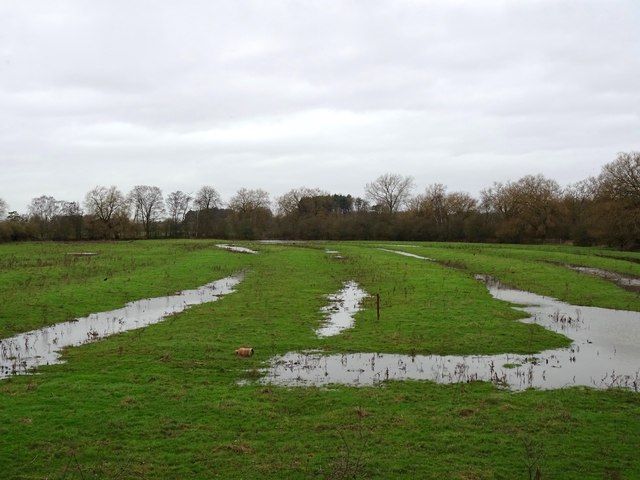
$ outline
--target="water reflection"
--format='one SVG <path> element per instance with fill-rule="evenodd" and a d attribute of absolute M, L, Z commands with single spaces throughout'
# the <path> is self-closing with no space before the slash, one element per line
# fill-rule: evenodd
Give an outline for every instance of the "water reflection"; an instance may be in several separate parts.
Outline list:
<path fill-rule="evenodd" d="M 207 284 L 197 289 L 183 291 L 171 296 L 145 299 L 128 303 L 125 307 L 107 312 L 97 313 L 71 321 L 58 324 L 42 329 L 28 332 L 0 340 L 0 379 L 13 375 L 27 373 L 41 365 L 60 363 L 60 351 L 66 347 L 79 345 L 115 334 L 160 322 L 168 316 L 182 311 L 194 305 L 216 301 L 223 295 L 229 294 L 242 279 L 243 274 L 236 274 Z"/>
<path fill-rule="evenodd" d="M 326 321 L 324 325 L 315 332 L 320 337 L 324 337 L 336 335 L 349 328 L 353 327 L 354 321 L 354 314 L 360 310 L 360 305 L 363 299 L 367 297 L 366 292 L 360 288 L 358 284 L 354 281 L 350 281 L 345 283 L 342 289 L 335 294 L 326 296 L 331 303 L 321 310 L 326 313 Z"/>
<path fill-rule="evenodd" d="M 270 366 L 264 370 L 263 382 L 284 385 L 326 385 L 330 384 L 371 385 L 387 380 L 428 380 L 440 383 L 456 383 L 480 380 L 487 381 L 515 390 L 529 388 L 554 389 L 577 385 L 599 388 L 619 387 L 640 391 L 640 313 L 600 308 L 571 305 L 555 299 L 505 287 L 483 276 L 492 297 L 522 306 L 518 308 L 531 316 L 522 322 L 537 324 L 571 338 L 573 342 L 569 348 L 550 350 L 533 355 L 506 354 L 498 355 L 413 355 L 367 353 L 324 355 L 320 352 L 292 352 L 273 358 Z"/>
<path fill-rule="evenodd" d="M 406 252 L 397 250 L 393 250 L 384 248 L 379 248 L 379 250 L 404 256 L 429 261 L 435 261 L 433 258 L 421 256 L 419 255 Z"/>
<path fill-rule="evenodd" d="M 258 252 L 249 248 L 235 245 L 225 244 L 217 244 L 216 246 L 219 248 L 229 251 L 237 253 L 258 254 Z"/>

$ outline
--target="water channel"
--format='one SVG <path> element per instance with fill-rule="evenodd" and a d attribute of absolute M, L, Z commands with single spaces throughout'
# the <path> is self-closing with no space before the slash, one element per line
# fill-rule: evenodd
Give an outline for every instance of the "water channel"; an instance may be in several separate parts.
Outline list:
<path fill-rule="evenodd" d="M 532 355 L 509 354 L 495 355 L 406 355 L 383 353 L 363 353 L 326 355 L 319 351 L 292 352 L 272 358 L 269 367 L 264 369 L 263 383 L 291 386 L 342 384 L 354 386 L 370 386 L 386 380 L 427 380 L 439 383 L 456 383 L 474 381 L 487 381 L 512 390 L 522 390 L 527 388 L 554 389 L 577 385 L 598 388 L 619 387 L 636 391 L 640 391 L 640 313 L 601 308 L 570 305 L 553 298 L 505 287 L 487 277 L 479 277 L 485 284 L 494 298 L 512 303 L 530 316 L 522 322 L 536 324 L 569 337 L 572 341 L 571 347 L 545 351 Z"/>
<path fill-rule="evenodd" d="M 33 373 L 34 369 L 41 365 L 61 363 L 60 356 L 62 349 L 83 344 L 101 339 L 111 335 L 157 323 L 169 316 L 183 311 L 191 306 L 216 301 L 222 296 L 231 293 L 244 276 L 240 273 L 207 284 L 196 289 L 183 291 L 170 296 L 140 300 L 128 303 L 122 308 L 110 311 L 97 313 L 70 321 L 53 325 L 49 327 L 24 333 L 0 340 L 0 379 L 18 374 Z"/>

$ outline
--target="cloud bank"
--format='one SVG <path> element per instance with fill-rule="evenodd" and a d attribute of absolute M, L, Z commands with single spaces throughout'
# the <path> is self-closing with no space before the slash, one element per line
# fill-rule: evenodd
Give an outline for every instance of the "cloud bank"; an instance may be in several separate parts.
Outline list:
<path fill-rule="evenodd" d="M 0 4 L 0 194 L 14 210 L 25 211 L 31 198 L 47 194 L 60 200 L 79 201 L 96 185 L 115 185 L 125 191 L 138 184 L 156 185 L 166 193 L 177 190 L 193 193 L 204 184 L 215 186 L 226 200 L 242 187 L 266 189 L 274 197 L 301 185 L 362 196 L 364 185 L 386 171 L 415 176 L 419 190 L 436 181 L 474 195 L 495 181 L 516 180 L 524 175 L 541 173 L 565 185 L 596 174 L 621 151 L 640 150 L 640 54 L 640 5 L 635 1 L 418 1 L 249 1 L 48 1 L 23 0 Z"/>

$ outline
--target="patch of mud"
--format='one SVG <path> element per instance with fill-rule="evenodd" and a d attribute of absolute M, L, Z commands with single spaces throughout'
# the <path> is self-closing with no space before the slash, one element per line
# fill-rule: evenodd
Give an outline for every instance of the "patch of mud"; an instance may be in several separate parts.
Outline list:
<path fill-rule="evenodd" d="M 628 277 L 622 275 L 618 273 L 596 268 L 572 265 L 566 264 L 565 267 L 572 270 L 589 275 L 596 276 L 616 284 L 623 288 L 636 292 L 640 291 L 640 278 Z"/>
<path fill-rule="evenodd" d="M 335 294 L 326 296 L 331 303 L 321 309 L 326 313 L 326 321 L 324 325 L 315 332 L 318 337 L 326 337 L 340 334 L 342 331 L 353 327 L 355 321 L 354 314 L 361 310 L 361 301 L 369 295 L 354 281 L 350 281 L 345 283 L 342 289 Z"/>
<path fill-rule="evenodd" d="M 236 274 L 207 284 L 197 289 L 183 291 L 171 296 L 145 299 L 128 303 L 125 307 L 111 311 L 92 314 L 75 320 L 28 332 L 0 340 L 0 378 L 4 378 L 17 374 L 32 373 L 33 369 L 41 365 L 61 363 L 60 357 L 62 349 L 72 346 L 76 346 L 101 339 L 111 335 L 157 323 L 169 316 L 183 311 L 191 306 L 216 301 L 222 296 L 231 293 L 233 289 L 243 278 L 243 274 Z"/>
<path fill-rule="evenodd" d="M 264 369 L 263 383 L 292 386 L 342 384 L 356 386 L 370 386 L 388 380 L 425 380 L 441 383 L 455 383 L 477 381 L 486 381 L 514 390 L 522 390 L 527 388 L 556 389 L 571 386 L 585 386 L 599 388 L 622 388 L 640 391 L 640 313 L 571 305 L 555 299 L 505 287 L 487 277 L 482 277 L 493 297 L 523 307 L 517 307 L 531 316 L 522 322 L 535 324 L 570 337 L 574 341 L 569 348 L 544 351 L 534 355 L 513 354 L 452 356 L 367 353 L 324 355 L 320 352 L 292 352 L 273 358 L 270 367 Z"/>
<path fill-rule="evenodd" d="M 260 253 L 256 251 L 248 248 L 234 245 L 224 244 L 218 244 L 217 247 L 226 250 L 233 252 L 239 253 L 252 254 L 257 254 Z"/>

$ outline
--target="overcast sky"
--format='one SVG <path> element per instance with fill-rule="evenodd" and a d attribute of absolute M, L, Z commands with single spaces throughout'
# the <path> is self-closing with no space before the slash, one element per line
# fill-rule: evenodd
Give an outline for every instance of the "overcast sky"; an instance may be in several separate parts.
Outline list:
<path fill-rule="evenodd" d="M 640 150 L 640 1 L 429 0 L 289 0 L 180 0 L 0 0 L 0 197 L 21 214 L 35 196 L 49 195 L 61 200 L 82 202 L 87 191 L 98 185 L 115 185 L 126 194 L 135 185 L 159 186 L 165 195 L 176 190 L 195 193 L 203 184 L 215 187 L 226 202 L 240 187 L 265 189 L 273 199 L 291 189 L 303 186 L 363 197 L 365 184 L 388 172 L 414 176 L 417 194 L 434 182 L 475 195 L 495 181 L 515 181 L 527 174 L 543 174 L 564 186 L 596 174 L 621 151 Z"/>

